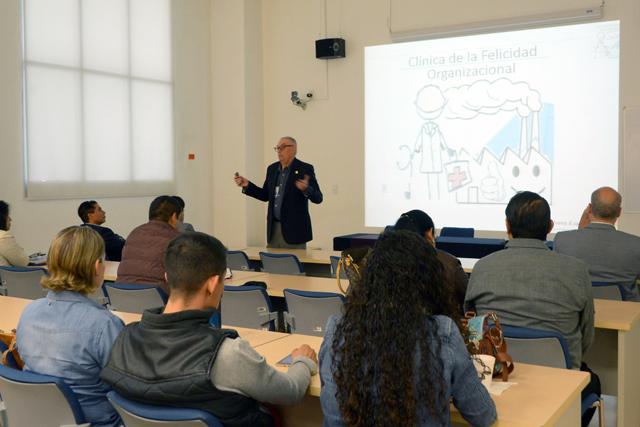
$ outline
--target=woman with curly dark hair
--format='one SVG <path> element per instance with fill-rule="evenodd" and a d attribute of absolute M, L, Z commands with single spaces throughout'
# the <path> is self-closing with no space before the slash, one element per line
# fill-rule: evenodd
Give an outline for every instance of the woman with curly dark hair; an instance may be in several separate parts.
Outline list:
<path fill-rule="evenodd" d="M 325 426 L 450 426 L 449 403 L 451 398 L 465 419 L 474 426 L 488 426 L 496 420 L 495 405 L 478 378 L 456 323 L 449 316 L 457 317 L 457 310 L 453 305 L 450 290 L 443 282 L 443 268 L 433 247 L 415 233 L 404 231 L 393 231 L 382 234 L 371 252 L 360 280 L 352 283 L 342 318 L 330 317 L 320 351 L 321 399 Z"/>

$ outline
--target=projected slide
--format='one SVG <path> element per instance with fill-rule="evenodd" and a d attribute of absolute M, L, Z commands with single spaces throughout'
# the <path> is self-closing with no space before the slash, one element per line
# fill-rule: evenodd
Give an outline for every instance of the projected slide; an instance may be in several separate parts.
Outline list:
<path fill-rule="evenodd" d="M 365 49 L 365 226 L 390 225 L 404 211 L 418 208 L 429 212 L 438 226 L 461 226 L 504 231 L 504 207 L 517 191 L 536 191 L 550 202 L 557 231 L 575 228 L 592 190 L 603 185 L 616 187 L 618 182 L 618 124 L 619 22 L 612 21 L 596 23 L 370 47 Z"/>

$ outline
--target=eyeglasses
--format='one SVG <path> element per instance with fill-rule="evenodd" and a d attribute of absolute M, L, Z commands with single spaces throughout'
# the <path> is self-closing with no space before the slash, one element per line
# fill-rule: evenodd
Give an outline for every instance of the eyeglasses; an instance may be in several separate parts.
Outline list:
<path fill-rule="evenodd" d="M 292 147 L 294 145 L 290 144 L 283 144 L 285 145 L 277 146 L 273 147 L 274 151 L 278 152 L 282 151 L 286 148 L 288 147 Z"/>

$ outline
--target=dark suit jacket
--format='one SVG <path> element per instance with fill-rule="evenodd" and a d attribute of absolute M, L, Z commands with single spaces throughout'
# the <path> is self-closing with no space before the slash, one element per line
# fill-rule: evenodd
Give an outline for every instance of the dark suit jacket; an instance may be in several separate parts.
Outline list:
<path fill-rule="evenodd" d="M 616 230 L 613 225 L 598 223 L 591 223 L 584 229 L 568 231 L 557 233 L 554 240 L 554 251 L 577 258 L 587 264 L 592 280 L 598 282 L 612 282 L 620 284 L 624 293 L 623 299 L 633 301 L 640 302 L 640 296 L 635 282 L 640 273 L 640 237 Z"/>
<path fill-rule="evenodd" d="M 98 225 L 85 223 L 83 226 L 88 226 L 100 234 L 104 241 L 105 245 L 106 260 L 111 261 L 121 261 L 122 251 L 125 244 L 125 239 L 115 233 L 109 228 Z"/>
<path fill-rule="evenodd" d="M 461 265 L 459 259 L 444 251 L 436 249 L 438 259 L 442 264 L 444 268 L 444 278 L 446 283 L 453 291 L 454 300 L 459 311 L 459 316 L 463 318 L 464 312 L 464 303 L 468 282 L 468 277 Z"/>
<path fill-rule="evenodd" d="M 284 194 L 281 209 L 281 227 L 283 236 L 286 242 L 292 244 L 301 244 L 312 240 L 312 229 L 308 206 L 308 201 L 318 204 L 322 202 L 323 198 L 319 185 L 316 179 L 313 166 L 295 158 L 290 165 L 289 176 L 284 186 Z M 275 198 L 275 192 L 280 166 L 279 161 L 268 166 L 264 183 L 262 189 L 251 182 L 242 192 L 259 200 L 268 202 L 267 229 L 267 242 L 271 241 L 273 222 L 273 206 Z M 305 175 L 310 175 L 309 188 L 306 195 L 295 187 L 295 180 L 303 179 Z"/>

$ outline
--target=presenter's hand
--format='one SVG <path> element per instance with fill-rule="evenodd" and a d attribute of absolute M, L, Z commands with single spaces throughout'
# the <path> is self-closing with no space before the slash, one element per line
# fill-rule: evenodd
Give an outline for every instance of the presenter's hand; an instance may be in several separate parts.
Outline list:
<path fill-rule="evenodd" d="M 590 205 L 588 205 L 584 210 L 580 219 L 578 227 L 580 229 L 584 228 L 590 224 L 591 220 L 591 212 Z"/>
<path fill-rule="evenodd" d="M 294 349 L 291 353 L 291 355 L 292 359 L 298 356 L 303 356 L 308 358 L 312 360 L 317 364 L 318 362 L 317 356 L 315 351 L 309 346 L 305 344 L 303 344 L 298 348 Z"/>
<path fill-rule="evenodd" d="M 245 188 L 248 186 L 249 182 L 247 179 L 240 175 L 236 173 L 235 177 L 234 175 L 234 180 L 236 184 L 237 185 L 243 188 Z"/>
<path fill-rule="evenodd" d="M 307 192 L 306 191 L 308 187 L 310 178 L 309 175 L 304 175 L 304 179 L 300 179 L 296 180 L 295 184 L 298 189 L 303 192 Z"/>

